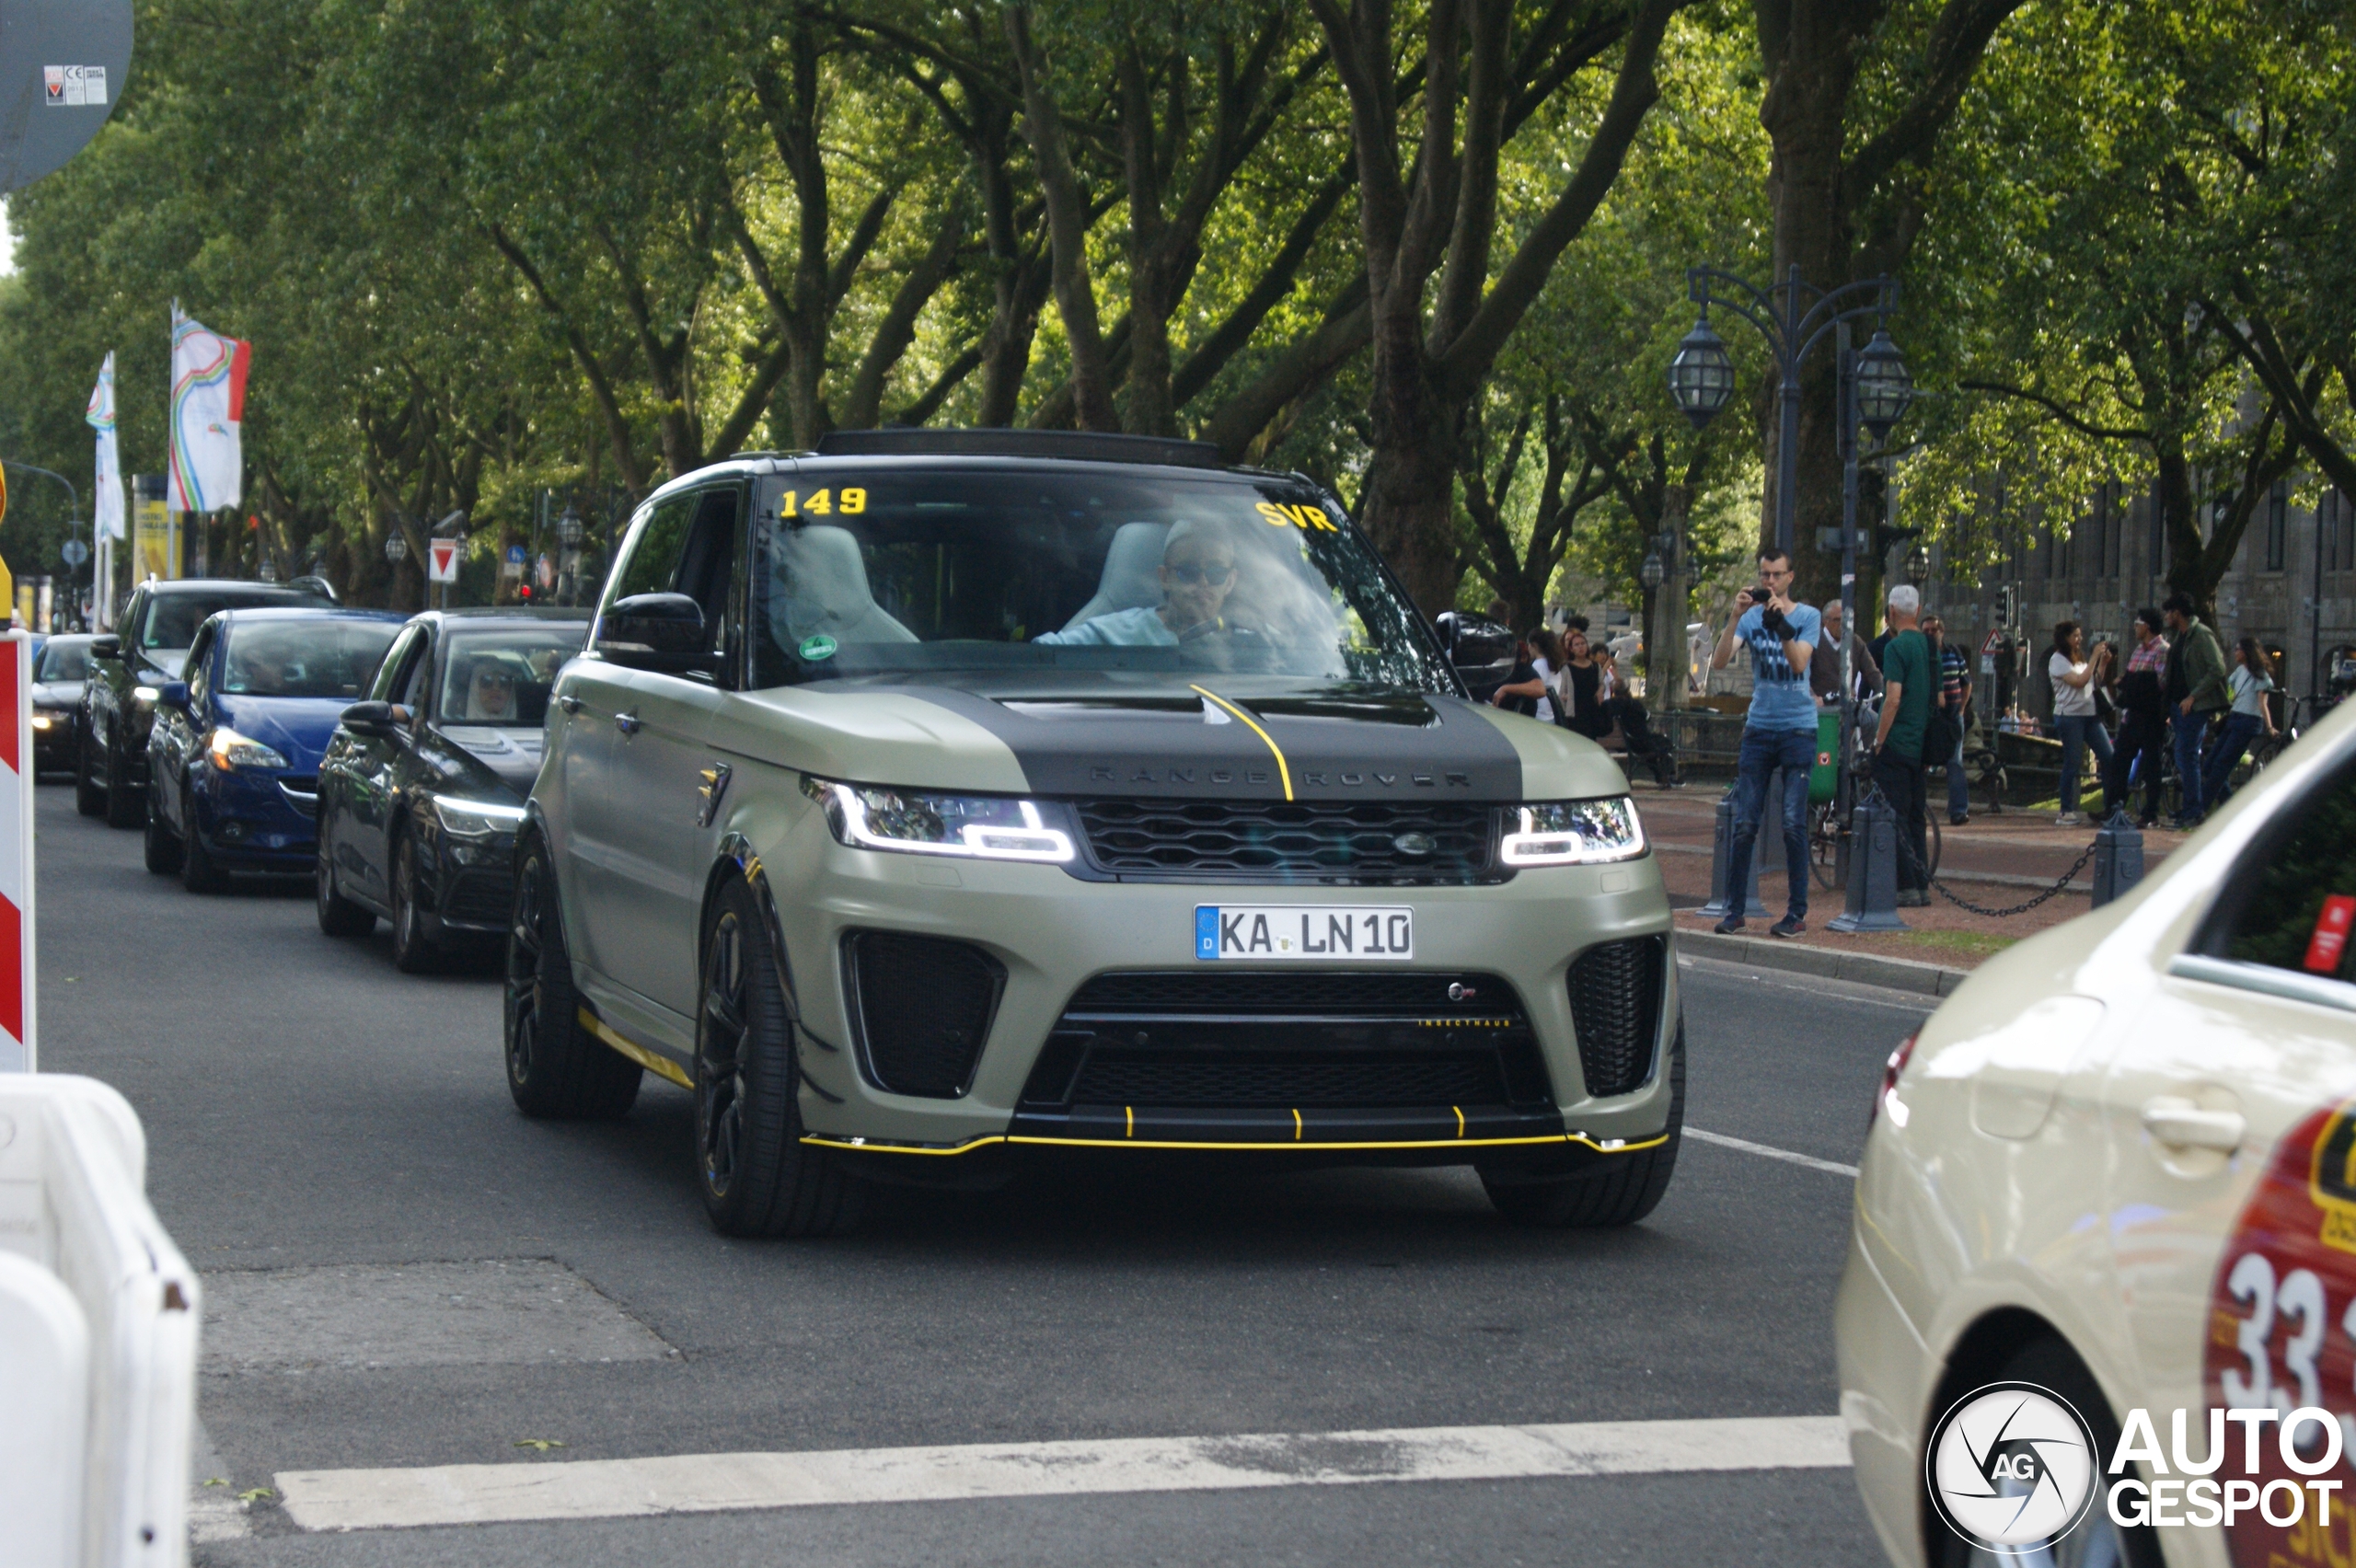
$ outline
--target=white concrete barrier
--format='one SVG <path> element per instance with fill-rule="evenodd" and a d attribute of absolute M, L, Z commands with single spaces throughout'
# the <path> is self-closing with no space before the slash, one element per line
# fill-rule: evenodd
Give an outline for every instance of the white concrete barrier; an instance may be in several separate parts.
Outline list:
<path fill-rule="evenodd" d="M 145 1139 L 135 1113 L 119 1093 L 98 1081 L 69 1075 L 0 1075 L 0 1558 L 13 1568 L 176 1568 L 188 1561 L 187 1503 L 200 1302 L 197 1279 L 144 1197 Z"/>

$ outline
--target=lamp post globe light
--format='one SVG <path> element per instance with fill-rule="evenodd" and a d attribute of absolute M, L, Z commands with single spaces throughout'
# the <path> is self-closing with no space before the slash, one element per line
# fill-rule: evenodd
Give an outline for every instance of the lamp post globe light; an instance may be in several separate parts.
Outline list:
<path fill-rule="evenodd" d="M 579 548 L 583 539 L 583 525 L 574 505 L 570 501 L 557 521 L 556 531 L 560 544 L 568 549 Z"/>
<path fill-rule="evenodd" d="M 574 504 L 569 500 L 554 527 L 560 548 L 559 601 L 569 605 L 578 603 L 580 555 L 584 534 L 584 526 Z"/>
<path fill-rule="evenodd" d="M 405 538 L 396 524 L 388 533 L 384 547 L 385 557 L 389 564 L 397 566 L 405 559 L 408 552 Z"/>
<path fill-rule="evenodd" d="M 1669 369 L 1669 386 L 1673 399 L 1697 432 L 1705 427 L 1731 398 L 1734 384 L 1732 358 L 1723 340 L 1709 324 L 1705 312 L 1680 343 Z"/>
<path fill-rule="evenodd" d="M 1914 390 L 1911 374 L 1887 331 L 1879 329 L 1857 356 L 1854 372 L 1854 398 L 1858 419 L 1879 444 L 1911 404 Z"/>
<path fill-rule="evenodd" d="M 1646 557 L 1640 569 L 1639 578 L 1646 591 L 1657 591 L 1665 579 L 1666 571 L 1659 551 L 1656 548 Z"/>

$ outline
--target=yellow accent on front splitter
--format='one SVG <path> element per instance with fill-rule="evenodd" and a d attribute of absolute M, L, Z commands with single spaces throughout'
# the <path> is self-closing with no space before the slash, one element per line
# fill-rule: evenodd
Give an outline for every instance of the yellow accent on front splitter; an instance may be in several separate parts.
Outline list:
<path fill-rule="evenodd" d="M 596 1017 L 585 1005 L 577 1011 L 577 1021 L 596 1038 L 621 1055 L 679 1087 L 693 1089 L 693 1080 L 687 1071 L 673 1061 L 622 1036 Z"/>
<path fill-rule="evenodd" d="M 1303 1135 L 1303 1123 L 1300 1113 L 1298 1109 L 1294 1109 L 1292 1113 L 1296 1123 L 1296 1141 L 1301 1141 Z"/>
<path fill-rule="evenodd" d="M 1289 802 L 1295 798 L 1290 781 L 1287 759 L 1272 737 L 1242 708 L 1198 685 L 1189 686 L 1207 699 L 1215 703 L 1249 727 L 1267 746 L 1277 762 L 1285 798 Z"/>
<path fill-rule="evenodd" d="M 1578 1144 L 1600 1153 L 1633 1153 L 1667 1143 L 1667 1134 L 1611 1149 L 1582 1134 L 1495 1138 L 1383 1141 L 1242 1143 L 1144 1140 L 1121 1141 L 1017 1135 L 988 1135 L 956 1146 L 938 1147 L 887 1144 L 807 1134 L 798 1140 L 804 1145 L 872 1153 L 941 1156 L 964 1154 L 978 1147 L 997 1143 L 1071 1147 L 1256 1151 L 1285 1150 L 1379 1150 Z"/>

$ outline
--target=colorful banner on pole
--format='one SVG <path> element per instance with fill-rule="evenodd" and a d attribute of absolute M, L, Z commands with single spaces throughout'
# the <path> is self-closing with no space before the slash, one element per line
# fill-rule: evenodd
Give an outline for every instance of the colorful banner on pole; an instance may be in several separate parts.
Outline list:
<path fill-rule="evenodd" d="M 86 410 L 86 421 L 94 428 L 96 441 L 93 515 L 94 537 L 119 539 L 125 537 L 125 508 L 120 465 L 114 386 L 115 355 L 109 352 Z"/>
<path fill-rule="evenodd" d="M 242 466 L 240 429 L 250 352 L 249 343 L 214 334 L 192 318 L 181 315 L 174 305 L 168 505 L 175 512 L 203 513 L 240 503 Z"/>

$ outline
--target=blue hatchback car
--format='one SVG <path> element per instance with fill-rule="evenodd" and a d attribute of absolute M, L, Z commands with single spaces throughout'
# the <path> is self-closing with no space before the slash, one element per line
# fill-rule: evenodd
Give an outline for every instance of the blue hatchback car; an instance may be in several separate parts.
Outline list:
<path fill-rule="evenodd" d="M 182 678 L 160 687 L 148 748 L 145 864 L 158 875 L 178 871 L 191 892 L 220 892 L 232 870 L 309 875 L 316 858 L 315 810 L 319 760 L 344 709 L 364 695 L 387 650 L 408 618 L 395 612 L 298 608 L 257 608 L 219 612 L 201 626 L 182 668 Z"/>

